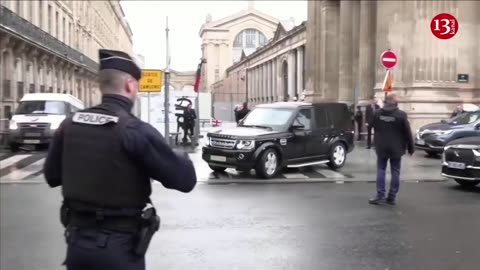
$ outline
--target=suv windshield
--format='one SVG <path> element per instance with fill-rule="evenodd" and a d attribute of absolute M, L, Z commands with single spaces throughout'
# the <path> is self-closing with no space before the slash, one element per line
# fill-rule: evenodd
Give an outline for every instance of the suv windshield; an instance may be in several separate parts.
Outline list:
<path fill-rule="evenodd" d="M 454 125 L 462 125 L 471 124 L 479 120 L 480 118 L 480 111 L 476 111 L 474 112 L 466 112 L 459 115 L 449 120 L 448 123 Z"/>
<path fill-rule="evenodd" d="M 263 127 L 267 127 L 272 129 L 278 131 L 282 130 L 289 120 L 293 113 L 293 110 L 289 109 L 264 108 L 256 108 L 249 113 L 244 120 L 241 126 Z"/>
<path fill-rule="evenodd" d="M 16 111 L 16 114 L 45 114 L 66 115 L 66 104 L 62 101 L 22 101 Z"/>

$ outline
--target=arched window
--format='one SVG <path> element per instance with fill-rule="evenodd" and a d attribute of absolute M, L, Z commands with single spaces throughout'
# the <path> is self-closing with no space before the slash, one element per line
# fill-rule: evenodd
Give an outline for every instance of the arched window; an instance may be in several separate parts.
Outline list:
<path fill-rule="evenodd" d="M 267 42 L 265 35 L 261 32 L 255 29 L 245 29 L 236 35 L 233 44 L 233 48 L 234 52 L 233 61 L 235 62 L 239 61 L 243 51 L 245 51 L 245 54 L 248 55 L 255 51 L 259 47 L 264 46 Z"/>

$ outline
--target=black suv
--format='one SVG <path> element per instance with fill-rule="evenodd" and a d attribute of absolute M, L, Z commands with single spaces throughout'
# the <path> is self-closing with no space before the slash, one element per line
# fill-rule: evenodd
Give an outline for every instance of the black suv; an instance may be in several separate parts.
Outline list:
<path fill-rule="evenodd" d="M 442 175 L 445 177 L 451 178 L 463 186 L 474 186 L 480 184 L 480 134 L 479 136 L 464 138 L 452 141 L 445 148 L 442 159 Z"/>
<path fill-rule="evenodd" d="M 426 151 L 429 155 L 433 155 L 443 152 L 445 146 L 451 141 L 461 138 L 476 136 L 480 136 L 480 110 L 476 111 L 470 112 L 465 112 L 451 119 L 441 121 L 443 122 L 437 123 L 429 124 L 422 127 L 416 132 L 415 145 L 416 148 Z"/>
<path fill-rule="evenodd" d="M 275 103 L 258 105 L 239 123 L 238 127 L 228 130 L 222 130 L 207 134 L 207 144 L 202 150 L 202 157 L 214 171 L 222 171 L 228 168 L 234 168 L 240 171 L 256 170 L 257 176 L 264 178 L 273 178 L 283 167 L 302 167 L 317 164 L 326 163 L 333 169 L 341 168 L 345 163 L 347 154 L 353 150 L 354 131 L 351 115 L 346 104 L 336 103 L 323 103 L 315 104 L 299 102 L 279 102 Z"/>

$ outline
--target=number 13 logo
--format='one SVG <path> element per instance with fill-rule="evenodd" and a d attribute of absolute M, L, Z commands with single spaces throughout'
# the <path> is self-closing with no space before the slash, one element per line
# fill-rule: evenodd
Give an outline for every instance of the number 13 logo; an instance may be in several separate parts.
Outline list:
<path fill-rule="evenodd" d="M 449 39 L 456 35 L 458 31 L 458 24 L 457 20 L 453 15 L 446 13 L 443 13 L 439 14 L 433 18 L 430 24 L 431 31 L 437 38 L 442 39 Z"/>

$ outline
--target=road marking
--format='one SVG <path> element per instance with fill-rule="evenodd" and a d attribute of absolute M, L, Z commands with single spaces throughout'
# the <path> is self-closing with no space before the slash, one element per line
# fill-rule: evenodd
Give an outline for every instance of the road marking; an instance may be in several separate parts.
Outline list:
<path fill-rule="evenodd" d="M 1 161 L 0 164 L 0 169 L 3 169 L 12 165 L 19 161 L 28 157 L 32 155 L 27 154 L 23 154 L 21 155 L 16 155 Z"/>
<path fill-rule="evenodd" d="M 309 178 L 309 177 L 301 173 L 284 173 L 283 176 L 288 179 L 305 179 Z"/>
<path fill-rule="evenodd" d="M 315 168 L 315 171 L 323 175 L 327 178 L 340 179 L 346 178 L 346 176 L 342 174 L 331 170 L 325 169 L 323 169 Z"/>
<path fill-rule="evenodd" d="M 2 177 L 2 182 L 7 182 L 12 181 L 21 180 L 25 178 L 38 172 L 43 169 L 43 165 L 45 160 L 45 158 L 43 158 L 19 170 L 16 170 Z"/>

